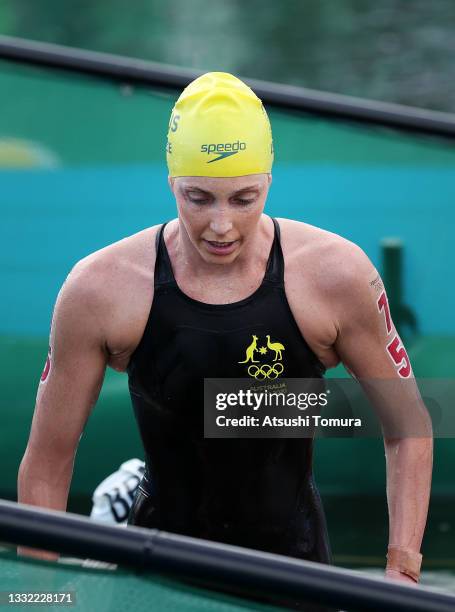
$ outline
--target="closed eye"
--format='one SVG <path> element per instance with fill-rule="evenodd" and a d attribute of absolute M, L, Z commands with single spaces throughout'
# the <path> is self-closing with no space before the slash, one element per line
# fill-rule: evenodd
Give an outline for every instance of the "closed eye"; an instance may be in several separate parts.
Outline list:
<path fill-rule="evenodd" d="M 235 202 L 243 206 L 245 206 L 254 203 L 255 200 L 253 199 L 247 199 L 239 198 L 235 198 Z"/>
<path fill-rule="evenodd" d="M 203 205 L 204 204 L 208 203 L 210 201 L 206 198 L 188 198 L 190 202 Z"/>
<path fill-rule="evenodd" d="M 188 191 L 187 194 L 187 198 L 190 202 L 201 205 L 206 204 L 211 201 L 210 200 L 210 199 L 204 192 L 200 191 Z"/>

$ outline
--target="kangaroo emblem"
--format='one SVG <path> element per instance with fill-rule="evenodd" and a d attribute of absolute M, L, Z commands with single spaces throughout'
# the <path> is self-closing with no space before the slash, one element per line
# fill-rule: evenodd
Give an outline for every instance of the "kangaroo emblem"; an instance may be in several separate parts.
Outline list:
<path fill-rule="evenodd" d="M 237 362 L 241 364 L 246 363 L 250 361 L 254 363 L 258 363 L 259 361 L 258 360 L 254 360 L 254 352 L 257 351 L 257 343 L 258 337 L 255 335 L 253 335 L 253 340 L 246 350 L 246 359 L 243 361 Z"/>
<path fill-rule="evenodd" d="M 281 343 L 277 342 L 271 343 L 270 340 L 270 335 L 267 335 L 267 347 L 275 352 L 275 356 L 273 360 L 273 361 L 282 360 L 282 357 L 281 352 L 286 349 L 285 348 Z"/>

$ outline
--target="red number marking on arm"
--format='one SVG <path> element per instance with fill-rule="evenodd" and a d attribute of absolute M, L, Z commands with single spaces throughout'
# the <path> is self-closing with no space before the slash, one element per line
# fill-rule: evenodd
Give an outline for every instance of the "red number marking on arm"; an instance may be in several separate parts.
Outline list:
<path fill-rule="evenodd" d="M 385 291 L 383 291 L 377 302 L 379 311 L 384 310 L 385 317 L 388 335 L 392 330 L 392 327 L 390 314 L 388 302 L 387 297 Z"/>
<path fill-rule="evenodd" d="M 392 359 L 397 366 L 401 366 L 398 370 L 399 375 L 404 378 L 408 377 L 411 372 L 411 368 L 410 361 L 405 349 L 402 345 L 400 347 L 401 342 L 398 336 L 396 334 L 392 341 L 387 345 L 387 349 Z"/>

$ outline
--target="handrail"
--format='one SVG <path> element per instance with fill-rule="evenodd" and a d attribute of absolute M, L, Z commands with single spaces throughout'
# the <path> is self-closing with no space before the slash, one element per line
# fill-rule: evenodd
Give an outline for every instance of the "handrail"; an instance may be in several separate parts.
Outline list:
<path fill-rule="evenodd" d="M 418 133 L 455 138 L 455 114 L 417 108 L 313 90 L 295 86 L 281 84 L 246 78 L 245 81 L 250 85 L 265 104 L 290 110 L 298 110 L 313 114 L 394 128 Z M 122 81 L 176 90 L 180 90 L 192 80 L 201 74 L 201 71 L 176 67 L 128 57 L 73 48 L 65 46 L 0 35 L 0 57 L 11 61 L 79 72 Z"/>
<path fill-rule="evenodd" d="M 193 580 L 207 588 L 241 589 L 243 594 L 284 596 L 358 611 L 435 612 L 452 612 L 455 608 L 455 596 L 418 587 L 365 576 L 355 572 L 321 564 L 169 533 L 153 529 L 104 525 L 82 516 L 0 500 L 0 541 L 32 547 L 129 566 L 145 568 L 179 578 Z"/>

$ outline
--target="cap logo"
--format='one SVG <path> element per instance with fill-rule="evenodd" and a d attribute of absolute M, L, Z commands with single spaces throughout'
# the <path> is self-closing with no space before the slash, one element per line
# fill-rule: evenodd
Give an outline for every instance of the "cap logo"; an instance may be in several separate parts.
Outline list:
<path fill-rule="evenodd" d="M 238 141 L 231 143 L 219 143 L 203 144 L 201 147 L 201 153 L 207 153 L 207 155 L 215 154 L 218 156 L 207 161 L 207 163 L 212 163 L 231 156 L 236 154 L 240 151 L 246 150 L 247 146 L 245 142 Z"/>

